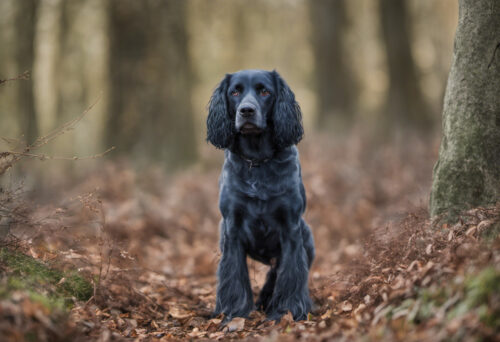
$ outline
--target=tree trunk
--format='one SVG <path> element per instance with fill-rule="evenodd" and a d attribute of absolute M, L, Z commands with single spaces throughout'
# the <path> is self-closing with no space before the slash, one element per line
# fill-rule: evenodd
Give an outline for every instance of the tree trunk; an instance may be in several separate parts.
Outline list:
<path fill-rule="evenodd" d="M 444 101 L 443 120 L 443 137 L 440 148 L 439 158 L 434 168 L 433 182 L 430 201 L 430 212 L 431 216 L 446 212 L 452 220 L 458 211 L 465 208 L 492 204 L 500 200 L 500 2 L 488 0 L 459 0 L 459 21 L 455 39 L 453 59 Z"/>
<path fill-rule="evenodd" d="M 59 156 L 85 156 L 100 153 L 104 150 L 102 126 L 105 118 L 108 84 L 107 56 L 108 44 L 106 36 L 107 30 L 107 6 L 105 0 L 40 0 L 36 25 L 34 80 L 35 86 L 35 99 L 40 136 L 44 135 L 81 114 L 102 95 L 99 101 L 71 134 L 65 134 L 43 148 L 47 154 Z M 69 164 L 65 166 L 67 172 L 80 172 L 83 165 Z"/>
<path fill-rule="evenodd" d="M 309 3 L 312 25 L 312 40 L 314 49 L 316 90 L 318 97 L 318 116 L 317 125 L 321 128 L 337 128 L 341 130 L 352 123 L 354 114 L 354 108 L 356 89 L 356 82 L 345 49 L 346 45 L 344 39 L 348 25 L 345 0 L 314 0 Z"/>
<path fill-rule="evenodd" d="M 16 14 L 17 37 L 18 41 L 16 53 L 16 57 L 19 67 L 18 71 L 22 72 L 27 71 L 31 72 L 33 68 L 34 53 L 35 17 L 37 2 L 36 0 L 19 1 L 19 10 Z M 31 79 L 27 82 L 19 82 L 19 103 L 21 126 L 26 138 L 27 143 L 33 142 L 37 137 L 37 130 L 33 91 L 33 83 Z"/>
<path fill-rule="evenodd" d="M 190 103 L 191 70 L 188 56 L 185 1 L 163 1 L 149 0 L 145 1 L 127 0 L 112 0 L 110 8 L 110 28 L 111 50 L 110 66 L 111 76 L 111 92 L 110 117 L 107 126 L 108 143 L 117 147 L 117 153 L 129 156 L 142 164 L 148 164 L 154 161 L 171 168 L 186 164 L 194 160 L 196 156 L 196 149 L 193 116 Z"/>
<path fill-rule="evenodd" d="M 38 0 L 26 0 L 22 1 L 10 0 L 4 0 L 0 5 L 0 13 L 5 14 L 0 20 L 0 60 L 0 79 L 13 78 L 26 71 L 32 73 L 34 56 L 33 46 L 35 30 L 35 16 Z M 0 98 L 0 114 L 3 126 L 0 130 L 0 136 L 18 139 L 22 136 L 21 140 L 31 143 L 36 137 L 37 132 L 33 90 L 33 83 L 31 79 L 12 82 L 2 87 Z"/>
<path fill-rule="evenodd" d="M 420 89 L 412 53 L 410 42 L 412 41 L 410 31 L 411 25 L 406 2 L 401 0 L 380 0 L 380 15 L 382 30 L 382 35 L 386 50 L 389 79 L 389 87 L 382 124 L 390 128 L 395 126 L 399 127 L 426 128 L 432 126 L 432 118 L 429 110 L 424 101 L 423 95 Z"/>

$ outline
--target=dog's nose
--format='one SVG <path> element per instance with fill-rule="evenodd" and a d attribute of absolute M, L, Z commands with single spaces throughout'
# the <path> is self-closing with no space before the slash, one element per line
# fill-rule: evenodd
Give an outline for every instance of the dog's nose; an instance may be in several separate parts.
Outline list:
<path fill-rule="evenodd" d="M 239 109 L 239 111 L 240 115 L 244 117 L 249 117 L 254 115 L 255 113 L 255 108 L 254 108 L 250 106 L 245 106 Z"/>

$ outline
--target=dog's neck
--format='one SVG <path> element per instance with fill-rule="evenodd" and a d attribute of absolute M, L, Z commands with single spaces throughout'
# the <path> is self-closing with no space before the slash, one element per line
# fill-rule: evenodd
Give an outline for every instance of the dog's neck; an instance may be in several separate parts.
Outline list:
<path fill-rule="evenodd" d="M 276 152 L 271 135 L 267 130 L 260 134 L 252 134 L 246 135 L 238 134 L 235 138 L 233 145 L 231 148 L 231 152 L 236 154 L 246 161 L 252 166 L 257 166 L 264 163 L 269 160 L 272 159 Z"/>

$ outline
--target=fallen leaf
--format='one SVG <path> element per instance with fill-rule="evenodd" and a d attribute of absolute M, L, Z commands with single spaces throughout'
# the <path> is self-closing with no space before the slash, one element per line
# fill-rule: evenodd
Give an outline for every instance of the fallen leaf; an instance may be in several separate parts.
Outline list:
<path fill-rule="evenodd" d="M 346 301 L 344 301 L 341 305 L 341 310 L 344 312 L 348 312 L 352 311 L 352 304 L 350 302 Z"/>
<path fill-rule="evenodd" d="M 245 322 L 245 318 L 237 317 L 235 317 L 226 325 L 228 333 L 229 332 L 240 331 L 244 329 Z"/>
<path fill-rule="evenodd" d="M 182 309 L 176 306 L 171 306 L 169 310 L 169 315 L 174 318 L 178 319 L 182 319 L 187 318 L 193 315 L 192 313 Z"/>

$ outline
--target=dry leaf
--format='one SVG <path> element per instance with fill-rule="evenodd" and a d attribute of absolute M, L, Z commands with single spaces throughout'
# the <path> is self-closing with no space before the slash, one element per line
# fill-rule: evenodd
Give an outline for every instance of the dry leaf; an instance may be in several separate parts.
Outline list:
<path fill-rule="evenodd" d="M 180 308 L 176 306 L 171 306 L 169 310 L 169 315 L 177 319 L 184 319 L 192 316 L 194 314 Z"/>
<path fill-rule="evenodd" d="M 352 311 L 352 304 L 350 302 L 346 301 L 344 301 L 341 305 L 341 310 L 344 312 L 348 312 Z"/>
<path fill-rule="evenodd" d="M 244 329 L 245 323 L 245 318 L 238 317 L 234 317 L 229 323 L 227 323 L 226 327 L 228 332 L 240 331 Z"/>

